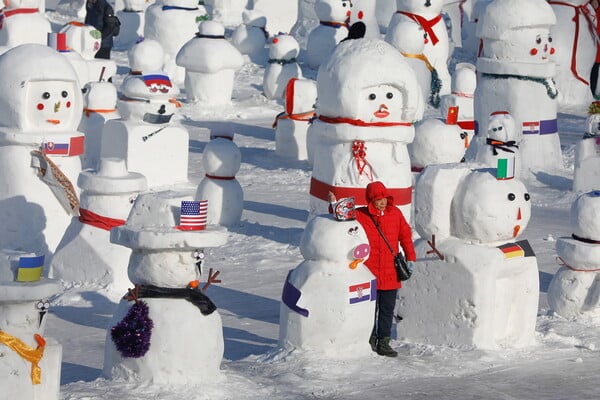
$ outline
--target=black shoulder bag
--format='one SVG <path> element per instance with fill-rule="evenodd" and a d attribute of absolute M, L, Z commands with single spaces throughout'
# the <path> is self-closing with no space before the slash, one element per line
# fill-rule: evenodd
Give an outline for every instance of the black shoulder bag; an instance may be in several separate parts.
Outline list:
<path fill-rule="evenodd" d="M 383 233 L 381 229 L 377 223 L 376 223 L 374 218 L 370 215 L 373 222 L 379 233 L 385 242 L 390 251 L 394 257 L 393 258 L 398 280 L 401 281 L 405 281 L 410 278 L 412 273 L 408 267 L 403 255 L 400 251 L 395 255 L 392 247 Z"/>

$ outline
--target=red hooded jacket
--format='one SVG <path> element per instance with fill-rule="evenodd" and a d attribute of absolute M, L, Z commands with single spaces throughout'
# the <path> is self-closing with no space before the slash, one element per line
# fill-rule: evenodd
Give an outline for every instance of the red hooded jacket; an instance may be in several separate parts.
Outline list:
<path fill-rule="evenodd" d="M 370 255 L 365 264 L 377 279 L 377 289 L 382 290 L 391 290 L 400 288 L 402 283 L 397 280 L 393 257 L 399 251 L 398 242 L 401 245 L 407 261 L 416 261 L 416 255 L 413 244 L 411 227 L 407 222 L 402 213 L 393 203 L 393 197 L 389 195 L 385 186 L 380 182 L 372 182 L 367 187 L 366 192 L 367 206 L 361 207 L 356 210 L 356 216 L 358 221 L 366 231 L 371 249 Z M 374 207 L 373 201 L 386 197 L 388 201 L 385 211 L 380 211 Z M 374 224 L 377 223 L 394 251 L 393 255 Z"/>

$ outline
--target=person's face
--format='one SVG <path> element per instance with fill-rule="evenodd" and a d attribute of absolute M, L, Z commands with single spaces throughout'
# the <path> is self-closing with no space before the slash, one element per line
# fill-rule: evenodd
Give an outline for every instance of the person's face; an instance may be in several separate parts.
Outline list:
<path fill-rule="evenodd" d="M 375 200 L 373 202 L 374 207 L 378 210 L 383 211 L 384 211 L 387 205 L 388 201 L 388 199 L 386 198 L 383 198 Z"/>

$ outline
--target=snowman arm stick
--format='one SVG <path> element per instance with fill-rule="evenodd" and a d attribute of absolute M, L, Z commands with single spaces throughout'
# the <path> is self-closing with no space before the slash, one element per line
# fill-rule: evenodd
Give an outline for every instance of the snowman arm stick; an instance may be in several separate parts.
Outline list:
<path fill-rule="evenodd" d="M 428 245 L 432 248 L 431 249 L 425 253 L 430 254 L 435 253 L 439 258 L 440 260 L 444 260 L 444 255 L 436 248 L 435 241 L 435 235 L 432 235 L 432 238 L 430 242 L 429 240 L 427 241 Z"/>
<path fill-rule="evenodd" d="M 220 273 L 221 272 L 217 270 L 213 275 L 213 270 L 211 267 L 209 270 L 207 282 L 205 284 L 201 289 L 202 293 L 205 293 L 209 286 L 213 283 L 221 283 L 221 281 L 218 277 Z"/>

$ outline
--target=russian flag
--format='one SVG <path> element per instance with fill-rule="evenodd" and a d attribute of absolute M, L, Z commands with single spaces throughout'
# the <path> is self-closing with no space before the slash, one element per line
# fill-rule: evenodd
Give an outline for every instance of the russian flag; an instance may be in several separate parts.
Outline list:
<path fill-rule="evenodd" d="M 359 284 L 349 286 L 349 304 L 355 304 L 366 301 L 376 301 L 376 293 L 377 289 L 376 285 L 376 281 L 374 278 L 373 280 Z"/>
<path fill-rule="evenodd" d="M 143 76 L 143 80 L 146 86 L 157 85 L 163 85 L 168 87 L 172 87 L 172 85 L 169 76 L 160 74 L 148 74 L 150 75 L 145 75 Z"/>

